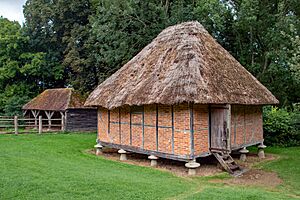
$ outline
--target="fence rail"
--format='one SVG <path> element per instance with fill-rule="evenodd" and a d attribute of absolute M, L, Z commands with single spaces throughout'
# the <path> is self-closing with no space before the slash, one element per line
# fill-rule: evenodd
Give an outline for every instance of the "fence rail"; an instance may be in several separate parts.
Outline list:
<path fill-rule="evenodd" d="M 15 116 L 0 116 L 0 134 L 9 134 L 30 133 L 36 133 L 40 134 L 43 132 L 51 132 L 64 131 L 65 125 L 64 118 L 56 119 L 43 119 L 40 115 L 38 119 L 32 118 L 27 118 Z"/>

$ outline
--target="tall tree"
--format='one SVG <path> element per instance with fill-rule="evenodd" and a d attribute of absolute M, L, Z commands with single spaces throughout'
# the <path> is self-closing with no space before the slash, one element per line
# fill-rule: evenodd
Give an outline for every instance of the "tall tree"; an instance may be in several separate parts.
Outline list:
<path fill-rule="evenodd" d="M 98 81 L 101 82 L 123 65 L 151 41 L 162 29 L 166 27 L 167 21 L 166 13 L 163 5 L 154 0 L 147 1 L 139 0 L 121 0 L 119 1 L 103 1 L 98 6 L 96 15 L 92 17 L 91 21 L 92 27 L 91 34 L 91 38 L 93 44 L 91 52 L 94 54 L 95 61 L 94 65 L 97 66 L 96 73 L 98 77 Z"/>
<path fill-rule="evenodd" d="M 32 52 L 29 46 L 29 38 L 23 34 L 21 26 L 16 22 L 12 22 L 4 18 L 0 17 L 0 92 L 1 90 L 0 99 L 0 113 L 13 114 L 20 112 L 21 106 L 31 97 L 40 91 L 43 86 L 43 82 L 46 80 L 54 80 L 58 77 L 60 77 L 61 72 L 56 69 L 49 69 L 46 65 L 45 54 L 41 52 Z"/>
<path fill-rule="evenodd" d="M 67 81 L 72 75 L 72 70 L 82 63 L 80 56 L 88 30 L 87 26 L 89 21 L 88 18 L 92 11 L 90 1 L 82 0 L 27 0 L 27 1 L 24 7 L 24 15 L 26 20 L 25 27 L 26 33 L 30 38 L 32 50 L 33 49 L 38 52 L 46 52 L 47 68 L 61 68 L 64 72 L 62 78 L 51 82 L 45 83 L 47 87 L 62 87 L 68 85 Z"/>
<path fill-rule="evenodd" d="M 299 24 L 300 2 L 296 0 L 202 0 L 151 0 L 147 1 L 137 0 L 104 0 L 100 1 L 92 0 L 87 1 L 79 0 L 28 0 L 25 6 L 26 27 L 27 33 L 30 37 L 31 45 L 35 52 L 45 52 L 46 65 L 49 69 L 58 68 L 64 71 L 62 79 L 54 79 L 44 83 L 46 87 L 53 87 L 71 85 L 80 90 L 87 93 L 127 62 L 145 46 L 162 30 L 168 26 L 185 21 L 196 20 L 202 23 L 221 45 L 225 48 L 278 97 L 282 105 L 286 106 L 299 101 L 299 35 L 300 29 Z"/>
<path fill-rule="evenodd" d="M 247 1 L 235 1 L 232 7 L 235 19 L 233 29 L 235 36 L 234 53 L 240 62 L 266 86 L 279 98 L 281 104 L 287 106 L 294 102 L 299 101 L 300 92 L 300 86 L 295 82 L 296 80 L 292 72 L 291 57 L 291 52 L 299 52 L 295 45 L 296 37 L 300 35 L 299 1 L 270 0 L 272 1 L 249 0 Z"/>

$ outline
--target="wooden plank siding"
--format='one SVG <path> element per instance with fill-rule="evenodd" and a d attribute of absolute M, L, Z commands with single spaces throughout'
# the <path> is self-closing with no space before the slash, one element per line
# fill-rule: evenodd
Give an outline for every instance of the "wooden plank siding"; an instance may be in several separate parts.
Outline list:
<path fill-rule="evenodd" d="M 66 130 L 69 131 L 96 131 L 97 129 L 97 110 L 95 109 L 68 109 L 66 112 Z"/>

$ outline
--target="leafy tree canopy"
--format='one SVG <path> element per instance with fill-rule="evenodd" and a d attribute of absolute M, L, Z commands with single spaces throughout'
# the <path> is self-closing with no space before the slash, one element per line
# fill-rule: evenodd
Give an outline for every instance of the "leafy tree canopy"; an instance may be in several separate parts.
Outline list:
<path fill-rule="evenodd" d="M 21 26 L 16 22 L 12 22 L 4 18 L 0 17 L 0 90 L 2 91 L 0 95 L 0 113 L 4 112 L 11 115 L 14 111 L 19 112 L 22 105 L 33 95 L 41 90 L 44 86 L 43 84 L 46 79 L 51 80 L 60 77 L 61 72 L 59 68 L 50 69 L 46 67 L 45 53 L 39 52 L 33 53 L 29 47 L 29 37 L 23 34 Z M 11 108 L 13 104 L 16 108 Z"/>
<path fill-rule="evenodd" d="M 23 8 L 26 21 L 25 26 L 21 27 L 18 23 L 1 18 L 0 37 L 0 87 L 3 91 L 4 98 L 0 99 L 0 112 L 4 112 L 4 107 L 11 104 L 6 98 L 12 98 L 13 94 L 30 97 L 34 96 L 44 88 L 72 86 L 86 95 L 100 83 L 127 62 L 152 40 L 159 32 L 168 26 L 187 21 L 196 20 L 203 24 L 213 37 L 270 90 L 280 100 L 281 106 L 292 108 L 293 103 L 300 101 L 300 40 L 299 36 L 300 28 L 300 2 L 296 0 L 271 0 L 267 1 L 255 0 L 153 0 L 146 1 L 139 0 L 28 0 Z"/>

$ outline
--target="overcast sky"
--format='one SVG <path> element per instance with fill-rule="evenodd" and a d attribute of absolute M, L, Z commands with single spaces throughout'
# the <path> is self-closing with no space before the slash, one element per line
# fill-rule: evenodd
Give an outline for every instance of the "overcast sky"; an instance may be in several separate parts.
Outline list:
<path fill-rule="evenodd" d="M 2 16 L 11 20 L 19 21 L 20 25 L 21 24 L 24 22 L 23 9 L 23 5 L 25 4 L 26 0 L 0 0 L 0 16 Z"/>

